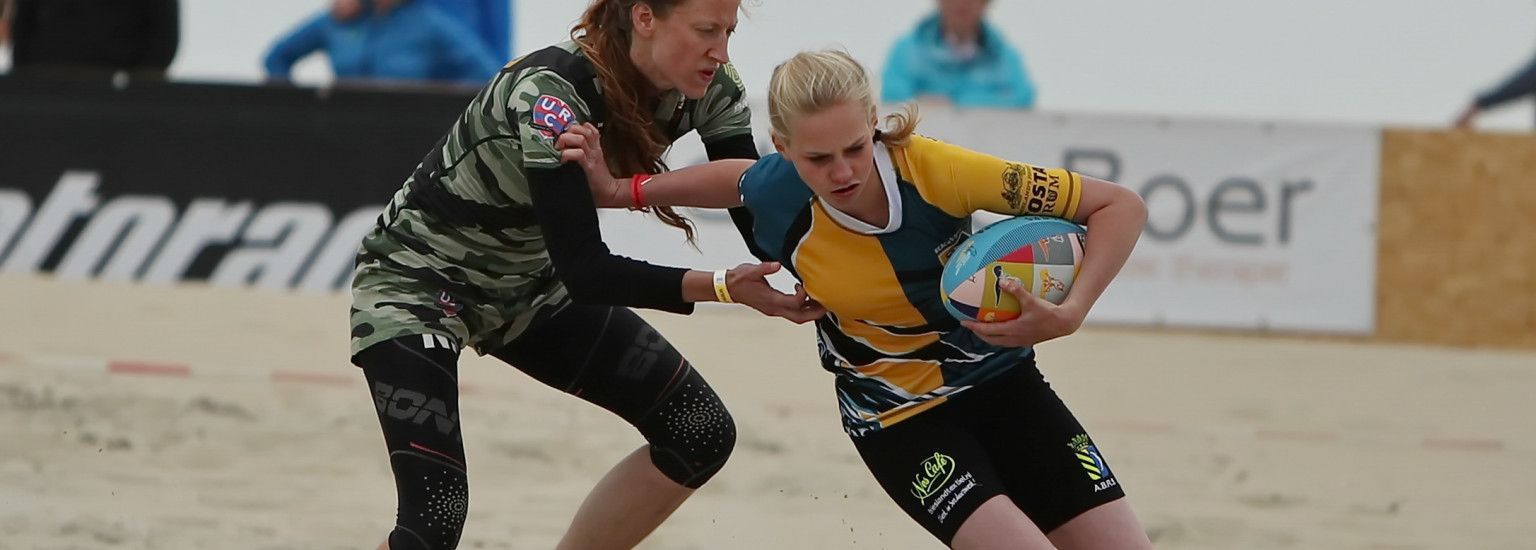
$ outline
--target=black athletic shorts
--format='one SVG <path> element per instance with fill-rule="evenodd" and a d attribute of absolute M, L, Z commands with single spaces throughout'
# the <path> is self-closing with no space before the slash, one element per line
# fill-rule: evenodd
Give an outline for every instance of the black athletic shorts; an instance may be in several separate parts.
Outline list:
<path fill-rule="evenodd" d="M 948 545 L 962 524 L 982 503 L 997 495 L 1006 495 L 1046 534 L 1086 511 L 1125 496 L 1112 472 L 1088 434 L 1046 382 L 1032 359 L 1007 373 L 954 396 L 949 401 L 869 435 L 852 438 L 860 455 L 889 496 L 910 516 Z"/>

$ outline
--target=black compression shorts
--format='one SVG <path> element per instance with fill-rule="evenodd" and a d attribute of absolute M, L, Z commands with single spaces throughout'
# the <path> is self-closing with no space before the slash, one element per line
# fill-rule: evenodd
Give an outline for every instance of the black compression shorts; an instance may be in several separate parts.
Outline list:
<path fill-rule="evenodd" d="M 945 403 L 869 435 L 852 439 L 871 472 L 893 500 L 910 516 L 948 545 L 963 522 L 983 503 L 996 495 L 1006 495 L 1046 534 L 1083 512 L 1125 496 L 1109 467 L 1087 433 L 1047 383 L 1031 359 L 1010 372 L 957 395 Z"/>

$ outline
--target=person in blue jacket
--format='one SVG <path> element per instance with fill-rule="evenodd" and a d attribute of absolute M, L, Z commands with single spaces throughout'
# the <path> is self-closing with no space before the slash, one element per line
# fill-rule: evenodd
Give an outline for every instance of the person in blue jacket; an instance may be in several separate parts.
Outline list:
<path fill-rule="evenodd" d="M 1509 76 L 1499 85 L 1479 95 L 1464 109 L 1455 122 L 1457 128 L 1470 129 L 1475 118 L 1484 111 L 1518 100 L 1536 97 L 1536 58 L 1533 58 L 1530 62 Z"/>
<path fill-rule="evenodd" d="M 498 60 L 511 60 L 512 40 L 513 0 L 424 0 L 429 4 L 439 7 L 443 12 L 455 17 L 479 37 Z M 351 20 L 362 13 L 364 0 L 332 0 L 332 14 L 335 19 L 343 21 Z"/>
<path fill-rule="evenodd" d="M 456 19 L 423 0 L 362 0 L 363 13 L 344 22 L 328 11 L 312 18 L 274 44 L 265 58 L 264 65 L 269 78 L 277 80 L 289 80 L 293 64 L 312 53 L 323 51 L 327 54 L 336 77 L 341 80 L 385 80 L 426 81 L 477 85 L 489 79 L 503 65 L 473 33 Z"/>
<path fill-rule="evenodd" d="M 458 17 L 482 39 L 495 57 L 504 62 L 512 58 L 512 0 L 429 0 L 445 12 Z"/>
<path fill-rule="evenodd" d="M 1035 102 L 1036 90 L 1025 70 L 1021 56 L 996 28 L 984 21 L 984 14 L 991 0 L 938 0 L 938 12 L 920 21 L 914 30 L 897 41 L 888 58 L 882 77 L 881 101 L 938 100 L 960 107 L 1031 108 Z"/>

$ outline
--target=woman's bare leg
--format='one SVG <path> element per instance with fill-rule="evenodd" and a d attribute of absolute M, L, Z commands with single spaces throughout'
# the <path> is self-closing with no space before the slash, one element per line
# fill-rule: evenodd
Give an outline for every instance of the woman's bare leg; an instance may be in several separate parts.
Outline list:
<path fill-rule="evenodd" d="M 1005 495 L 997 495 L 985 502 L 962 523 L 951 543 L 951 548 L 958 550 L 1042 550 L 1055 548 L 1051 542 L 1021 510 Z"/>
<path fill-rule="evenodd" d="M 1133 512 L 1127 499 L 1121 498 L 1086 511 L 1048 534 L 1049 539 L 1059 548 L 1065 550 L 1093 550 L 1100 549 L 1151 550 L 1153 546 L 1144 529 Z"/>
<path fill-rule="evenodd" d="M 584 500 L 557 548 L 561 550 L 613 549 L 634 547 L 672 514 L 695 491 L 673 481 L 659 471 L 651 461 L 648 446 L 639 448 L 620 461 L 601 479 Z"/>

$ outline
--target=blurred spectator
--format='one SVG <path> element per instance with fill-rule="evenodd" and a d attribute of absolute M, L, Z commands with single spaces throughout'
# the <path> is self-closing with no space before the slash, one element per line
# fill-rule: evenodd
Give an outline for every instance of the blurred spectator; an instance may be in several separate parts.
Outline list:
<path fill-rule="evenodd" d="M 290 80 L 293 64 L 316 51 L 326 52 L 337 79 L 427 81 L 478 85 L 489 79 L 503 65 L 472 32 L 456 19 L 425 0 L 360 0 L 354 13 L 347 13 L 344 3 L 332 3 L 332 10 L 319 14 L 274 44 L 263 63 L 270 79 Z M 336 13 L 339 4 L 343 11 Z"/>
<path fill-rule="evenodd" d="M 0 0 L 5 3 L 5 14 L 12 51 L 12 72 L 16 74 L 103 74 L 124 70 L 139 78 L 162 79 L 175 56 L 179 42 L 179 5 L 177 0 Z"/>
<path fill-rule="evenodd" d="M 430 4 L 436 6 L 445 13 L 453 16 L 478 36 L 496 58 L 501 61 L 511 60 L 512 46 L 511 28 L 512 24 L 512 0 L 425 0 Z M 332 16 L 341 21 L 347 21 L 362 13 L 363 0 L 332 0 Z"/>
<path fill-rule="evenodd" d="M 1482 111 L 1500 106 L 1515 100 L 1536 96 L 1536 58 L 1509 77 L 1500 85 L 1477 96 L 1474 100 L 1458 117 L 1455 122 L 1456 128 L 1471 129 L 1474 120 Z"/>
<path fill-rule="evenodd" d="M 897 41 L 888 58 L 882 78 L 882 101 L 899 102 L 915 99 L 944 101 L 963 107 L 1031 108 L 1035 101 L 1035 89 L 1024 68 L 1021 56 L 994 27 L 983 20 L 990 0 L 938 0 L 938 12 L 920 21 L 913 31 Z"/>

